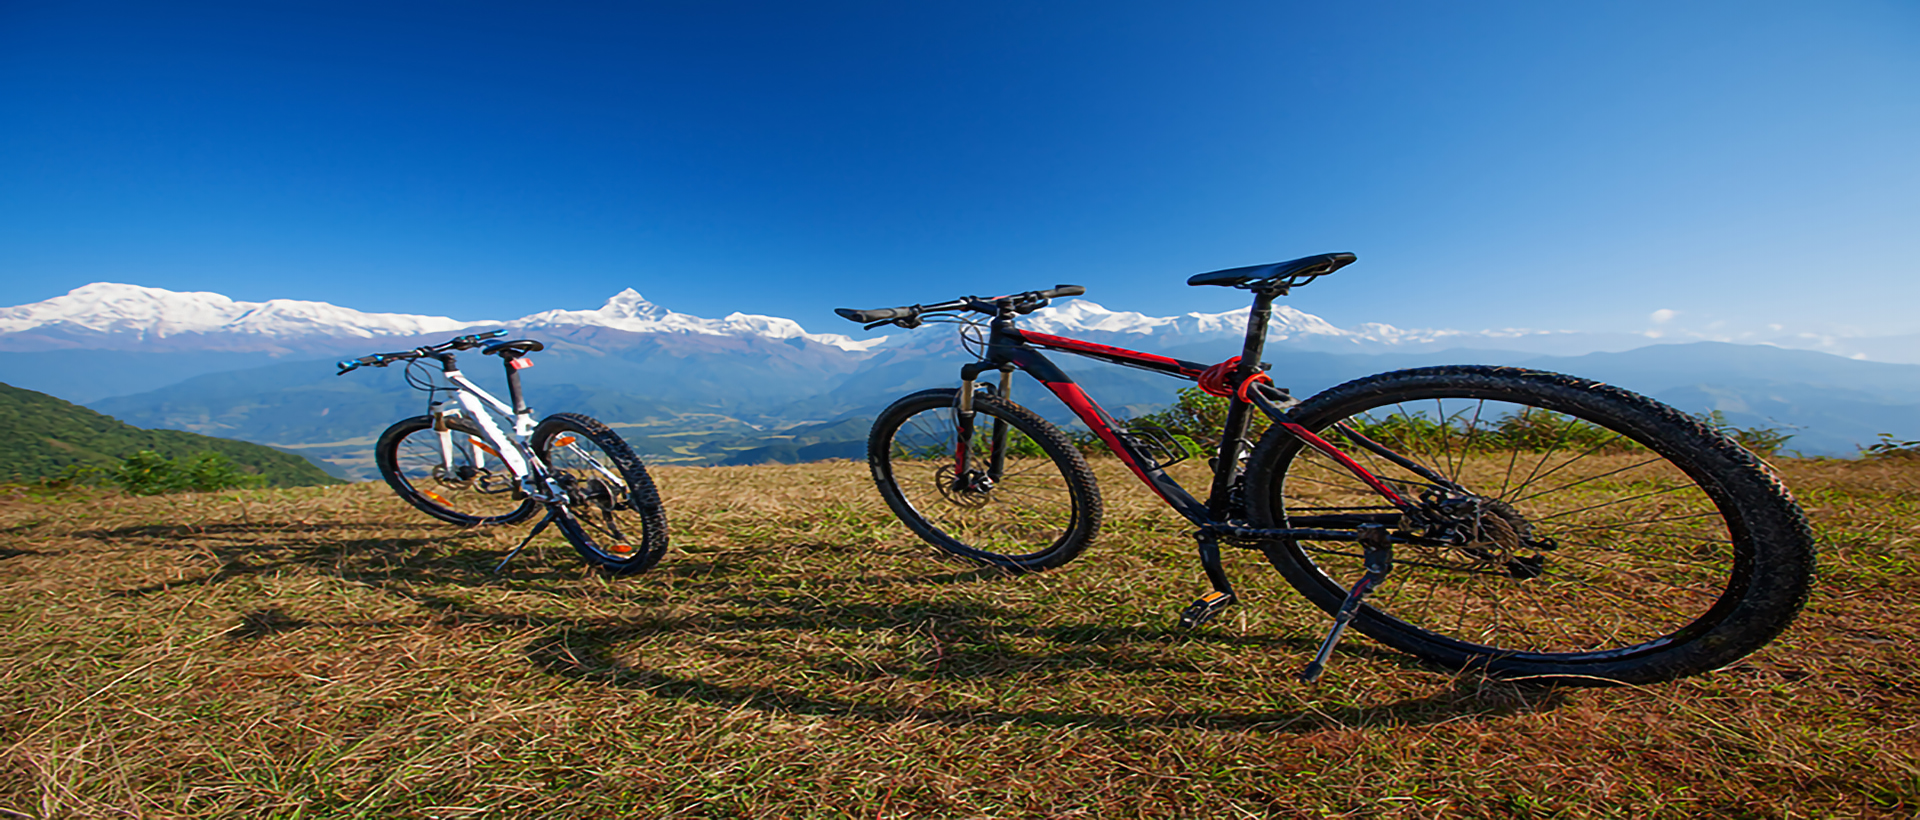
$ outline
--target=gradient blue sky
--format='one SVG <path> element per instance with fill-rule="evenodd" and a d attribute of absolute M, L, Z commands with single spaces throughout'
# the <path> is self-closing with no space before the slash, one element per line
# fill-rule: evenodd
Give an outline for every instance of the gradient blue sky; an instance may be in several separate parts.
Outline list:
<path fill-rule="evenodd" d="M 1183 286 L 1191 273 L 1341 249 L 1359 253 L 1361 263 L 1297 293 L 1292 304 L 1345 326 L 1372 320 L 1412 327 L 1644 330 L 1664 308 L 1675 327 L 1784 325 L 1879 335 L 1920 332 L 1920 4 L 1907 0 L 1576 2 L 738 2 L 516 3 L 0 0 L 0 305 L 36 302 L 92 280 L 332 302 L 360 309 L 505 319 L 552 307 L 591 308 L 628 285 L 673 310 L 714 317 L 736 310 L 794 317 L 814 331 L 850 331 L 829 310 L 1078 283 L 1106 306 L 1162 314 L 1243 306 L 1243 293 Z"/>

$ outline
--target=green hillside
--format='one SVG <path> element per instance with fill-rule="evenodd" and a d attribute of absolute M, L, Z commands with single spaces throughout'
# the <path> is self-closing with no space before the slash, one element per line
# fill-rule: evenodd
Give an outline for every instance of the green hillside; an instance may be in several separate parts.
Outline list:
<path fill-rule="evenodd" d="M 260 445 L 179 431 L 142 429 L 49 395 L 0 383 L 0 429 L 9 444 L 0 450 L 0 481 L 27 481 L 53 476 L 71 464 L 110 465 L 140 450 L 150 450 L 175 459 L 205 451 L 217 452 L 247 472 L 263 475 L 271 486 L 300 486 L 339 483 L 303 457 Z"/>

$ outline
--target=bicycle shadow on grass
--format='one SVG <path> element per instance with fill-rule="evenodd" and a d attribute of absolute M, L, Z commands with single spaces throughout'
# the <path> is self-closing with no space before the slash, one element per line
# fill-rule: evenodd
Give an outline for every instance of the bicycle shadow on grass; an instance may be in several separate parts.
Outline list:
<path fill-rule="evenodd" d="M 1163 678 L 1199 674 L 1187 648 L 1195 644 L 1277 654 L 1304 662 L 1317 647 L 1318 635 L 1235 634 L 1221 629 L 1178 633 L 1169 625 L 1121 626 L 1091 620 L 1043 623 L 1045 605 L 1002 606 L 980 596 L 909 600 L 885 589 L 951 585 L 1007 577 L 999 569 L 930 565 L 931 572 L 858 573 L 835 578 L 765 575 L 754 555 L 807 549 L 805 544 L 773 545 L 722 554 L 677 554 L 661 569 L 674 583 L 649 585 L 641 578 L 618 581 L 611 591 L 621 603 L 647 608 L 675 600 L 700 604 L 673 616 L 590 618 L 540 612 L 497 600 L 466 600 L 462 589 L 505 588 L 571 597 L 603 594 L 600 582 L 582 585 L 586 571 L 561 554 L 561 563 L 515 564 L 502 576 L 490 572 L 504 553 L 498 531 L 413 531 L 379 522 L 352 521 L 259 527 L 242 524 L 137 526 L 82 534 L 118 547 L 202 553 L 209 565 L 206 572 L 109 593 L 117 597 L 141 597 L 301 567 L 406 598 L 428 611 L 422 617 L 384 621 L 345 621 L 290 615 L 269 604 L 242 615 L 229 640 L 250 641 L 308 629 L 443 625 L 545 631 L 522 651 L 539 672 L 696 704 L 876 721 L 922 720 L 954 725 L 1013 722 L 1040 726 L 1195 727 L 1210 730 L 1304 733 L 1339 727 L 1411 725 L 1551 710 L 1564 700 L 1555 690 L 1472 686 L 1460 679 L 1449 689 L 1389 704 L 1230 712 L 1171 712 L 1148 716 L 1095 710 L 931 709 L 886 701 L 886 696 L 814 694 L 770 680 L 739 683 L 653 669 L 618 658 L 621 645 L 664 636 L 720 639 L 700 650 L 716 661 L 808 668 L 861 686 L 889 679 L 953 685 L 974 681 L 1025 681 L 1026 676 L 1064 671 Z M 855 636 L 883 633 L 903 642 L 883 664 L 843 656 L 768 649 L 798 636 Z M 1429 669 L 1412 657 L 1352 641 L 1341 648 L 1336 665 L 1378 662 L 1410 671 Z M 393 533 L 382 537 L 352 537 L 372 528 Z"/>
<path fill-rule="evenodd" d="M 970 681 L 1018 681 L 1024 686 L 1049 686 L 1025 677 L 1036 669 L 1062 677 L 1061 687 L 1079 670 L 1153 677 L 1196 673 L 1192 660 L 1158 656 L 1170 646 L 1197 642 L 1279 650 L 1304 661 L 1318 645 L 1317 639 L 1174 632 L 1164 629 L 1074 625 L 1038 628 L 1015 620 L 992 629 L 1001 637 L 1036 638 L 1053 648 L 1037 652 L 989 640 L 971 648 L 953 640 L 930 670 L 905 663 L 844 662 L 828 658 L 782 657 L 738 639 L 740 633 L 798 630 L 894 628 L 912 635 L 931 622 L 950 626 L 970 615 L 992 610 L 982 604 L 958 604 L 944 608 L 823 607 L 817 612 L 690 623 L 686 619 L 629 621 L 591 626 L 573 625 L 553 629 L 522 649 L 532 666 L 554 676 L 622 690 L 642 691 L 658 698 L 728 709 L 749 709 L 775 714 L 853 719 L 883 724 L 912 720 L 954 726 L 1017 724 L 1054 728 L 1085 727 L 1104 729 L 1179 728 L 1293 734 L 1366 727 L 1426 725 L 1461 720 L 1484 720 L 1555 710 L 1568 700 L 1561 688 L 1488 682 L 1470 675 L 1455 676 L 1451 686 L 1431 694 L 1379 705 L 1304 705 L 1299 708 L 1256 711 L 1178 711 L 1144 714 L 1085 710 L 942 708 L 886 702 L 884 694 L 845 696 L 811 693 L 776 683 L 723 682 L 623 661 L 617 647 L 627 643 L 699 629 L 725 647 L 721 660 L 744 660 L 774 667 L 803 665 L 811 672 L 842 676 L 850 687 L 870 693 L 885 678 L 957 685 Z M 1387 663 L 1408 670 L 1432 668 L 1411 657 L 1362 645 L 1344 647 L 1336 654 L 1335 676 L 1340 664 Z"/>
<path fill-rule="evenodd" d="M 439 585 L 478 588 L 510 584 L 560 595 L 577 592 L 582 579 L 594 572 L 579 561 L 571 546 L 546 535 L 496 572 L 502 561 L 525 534 L 525 529 L 397 527 L 390 522 L 349 520 L 296 524 L 149 524 L 75 532 L 71 535 L 117 549 L 204 555 L 211 568 L 201 573 L 110 592 L 110 597 L 143 597 L 182 588 L 217 584 L 239 578 L 304 567 L 322 574 L 415 597 L 414 589 Z M 817 545 L 797 544 L 717 553 L 674 553 L 647 574 L 622 578 L 617 583 L 664 577 L 680 582 L 679 595 L 703 585 L 730 586 L 747 573 L 758 552 L 804 550 Z M 948 570 L 929 576 L 865 577 L 858 581 L 866 586 L 938 584 L 959 584 L 1004 576 L 1004 571 L 989 567 L 958 571 Z M 622 593 L 634 604 L 663 601 L 666 596 L 634 582 Z M 354 534 L 381 529 L 394 534 L 351 538 Z M 44 554 L 23 550 L 20 555 Z"/>
<path fill-rule="evenodd" d="M 472 529 L 437 532 L 396 528 L 383 522 L 339 521 L 291 525 L 251 525 L 242 523 L 145 525 L 75 532 L 74 536 L 95 541 L 107 547 L 148 553 L 169 551 L 192 557 L 181 563 L 203 565 L 197 573 L 108 592 L 111 598 L 139 598 L 186 588 L 216 585 L 248 576 L 269 576 L 287 569 L 299 568 L 412 597 L 414 590 L 439 586 L 482 588 L 509 582 L 557 584 L 578 581 L 583 571 L 577 566 L 549 565 L 523 560 L 497 575 L 493 570 L 507 553 L 498 532 Z M 349 537 L 372 530 L 387 530 L 393 534 L 370 537 Z"/>

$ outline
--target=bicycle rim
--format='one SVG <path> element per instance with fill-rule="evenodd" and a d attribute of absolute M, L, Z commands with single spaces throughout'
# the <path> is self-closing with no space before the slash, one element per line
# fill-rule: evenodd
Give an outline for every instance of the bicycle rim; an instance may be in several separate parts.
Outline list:
<path fill-rule="evenodd" d="M 459 418 L 448 419 L 453 457 L 450 465 L 443 462 L 439 437 L 429 417 L 415 417 L 393 425 L 382 437 L 376 451 L 379 471 L 400 496 L 420 509 L 443 520 L 464 525 L 488 525 L 518 522 L 531 513 L 534 506 L 517 492 L 517 483 L 503 462 L 474 426 Z"/>
<path fill-rule="evenodd" d="M 1100 516 L 1098 492 L 1086 463 L 1056 429 L 1023 408 L 981 395 L 975 402 L 975 432 L 970 444 L 968 476 L 958 476 L 955 451 L 958 434 L 952 408 L 953 391 L 943 390 L 913 395 L 896 403 L 877 420 L 868 451 L 883 493 L 900 518 L 930 543 L 950 553 L 1016 570 L 1044 569 L 1064 564 L 1080 553 L 1097 530 Z M 996 476 L 991 468 L 995 421 L 1005 422 L 1007 442 L 1002 466 Z"/>

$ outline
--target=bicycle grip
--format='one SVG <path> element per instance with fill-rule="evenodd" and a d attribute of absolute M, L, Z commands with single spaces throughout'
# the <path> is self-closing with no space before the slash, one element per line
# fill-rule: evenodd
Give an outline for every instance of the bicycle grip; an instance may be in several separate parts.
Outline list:
<path fill-rule="evenodd" d="M 1042 298 L 1050 299 L 1067 296 L 1076 296 L 1084 294 L 1086 290 L 1084 286 L 1062 284 L 1052 289 L 1037 292 L 1036 295 Z"/>
<path fill-rule="evenodd" d="M 375 354 L 368 356 L 358 358 L 360 359 L 341 361 L 336 363 L 339 370 L 335 375 L 341 375 L 365 365 L 372 365 L 383 366 L 386 359 L 386 354 Z"/>
<path fill-rule="evenodd" d="M 844 308 L 835 309 L 836 314 L 851 321 L 862 323 L 869 323 L 910 317 L 915 315 L 915 309 L 908 307 L 859 310 Z"/>

